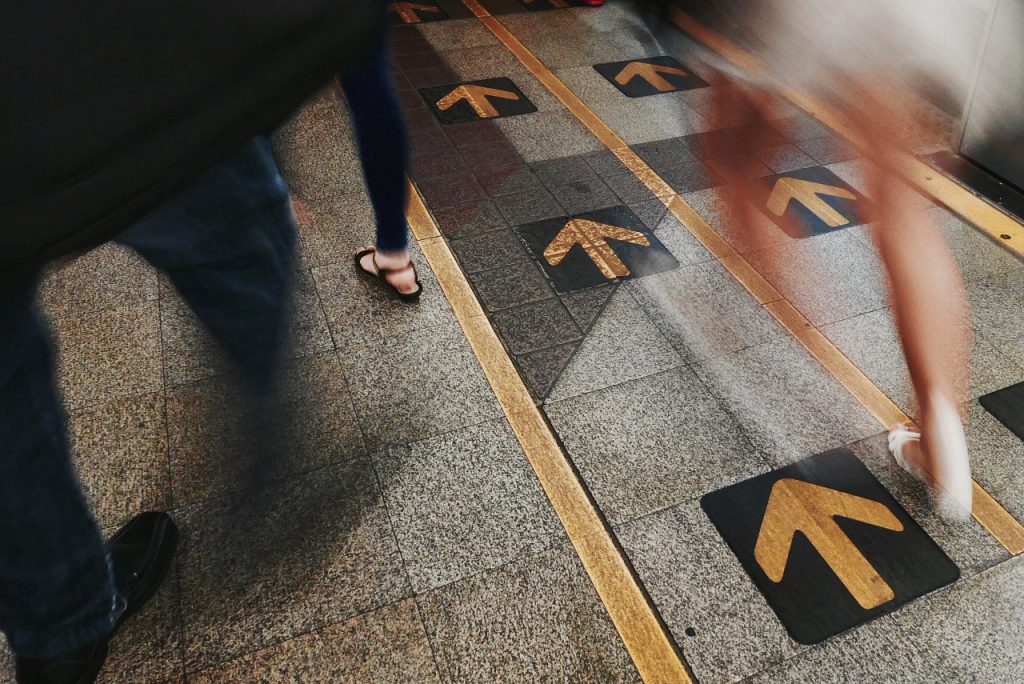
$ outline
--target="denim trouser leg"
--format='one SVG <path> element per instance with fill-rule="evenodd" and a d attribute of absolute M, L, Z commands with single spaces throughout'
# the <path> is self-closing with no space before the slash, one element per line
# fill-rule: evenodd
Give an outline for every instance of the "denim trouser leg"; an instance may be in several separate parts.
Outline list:
<path fill-rule="evenodd" d="M 65 420 L 55 391 L 50 340 L 33 304 L 36 284 L 33 280 L 0 296 L 0 626 L 17 655 L 38 658 L 60 655 L 94 643 L 109 634 L 125 605 L 118 595 L 106 548 L 82 494 L 70 461 Z M 119 238 L 169 275 L 179 291 L 242 372 L 256 400 L 273 392 L 276 369 L 286 336 L 296 235 L 288 193 L 263 138 L 248 145 L 240 154 L 205 174 L 179 195 L 141 220 Z"/>
<path fill-rule="evenodd" d="M 56 656 L 98 641 L 109 633 L 125 606 L 117 594 L 107 550 L 80 489 L 70 458 L 65 419 L 54 385 L 52 346 L 49 333 L 34 304 L 36 285 L 34 279 L 0 295 L 0 628 L 6 635 L 12 649 L 21 656 L 39 658 Z"/>
<path fill-rule="evenodd" d="M 389 60 L 386 19 L 381 28 L 381 38 L 361 65 L 343 73 L 340 77 L 353 119 L 362 168 L 366 181 L 368 193 L 374 208 L 377 222 L 376 247 L 382 251 L 401 251 L 408 246 L 408 231 L 405 217 L 406 193 L 406 172 L 409 157 L 407 132 L 392 78 Z"/>
<path fill-rule="evenodd" d="M 182 296 L 256 393 L 272 393 L 276 371 L 286 337 L 297 234 L 288 191 L 277 169 L 266 140 L 261 138 L 247 146 L 238 156 L 208 172 L 174 200 L 156 210 L 119 237 L 118 241 L 136 250 L 155 267 L 166 273 Z"/>

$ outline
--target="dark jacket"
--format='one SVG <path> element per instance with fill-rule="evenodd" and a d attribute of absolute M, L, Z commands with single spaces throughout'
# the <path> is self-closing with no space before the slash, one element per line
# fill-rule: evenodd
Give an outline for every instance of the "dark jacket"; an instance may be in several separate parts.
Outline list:
<path fill-rule="evenodd" d="M 199 174 L 240 147 L 247 140 L 274 127 L 365 48 L 381 16 L 381 3 L 373 0 L 0 0 L 0 285 L 60 255 L 96 245 L 117 234 Z"/>

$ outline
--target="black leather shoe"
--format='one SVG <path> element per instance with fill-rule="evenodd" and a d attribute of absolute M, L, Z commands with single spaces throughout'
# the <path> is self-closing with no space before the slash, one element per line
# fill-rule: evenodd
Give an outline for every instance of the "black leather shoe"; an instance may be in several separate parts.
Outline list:
<path fill-rule="evenodd" d="M 117 531 L 108 542 L 119 587 L 127 602 L 126 608 L 114 628 L 114 632 L 128 619 L 140 610 L 157 591 L 168 573 L 177 547 L 178 534 L 176 526 L 168 513 L 148 512 L 137 516 Z M 16 684 L 93 684 L 102 668 L 108 651 L 108 641 L 113 634 L 93 645 L 58 658 L 46 659 L 16 658 Z"/>

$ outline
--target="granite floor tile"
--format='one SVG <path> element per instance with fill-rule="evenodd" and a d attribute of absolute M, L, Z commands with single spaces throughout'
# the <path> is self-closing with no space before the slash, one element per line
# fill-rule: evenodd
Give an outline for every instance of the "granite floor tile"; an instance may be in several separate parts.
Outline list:
<path fill-rule="evenodd" d="M 584 155 L 583 157 L 590 167 L 602 178 L 606 178 L 612 176 L 621 175 L 629 171 L 616 154 L 609 150 L 603 150 Z"/>
<path fill-rule="evenodd" d="M 179 516 L 182 536 L 179 554 L 182 582 L 182 604 L 185 627 L 185 664 L 192 673 L 394 602 L 411 594 L 381 496 L 368 461 L 358 461 L 315 471 L 269 489 L 184 510 Z"/>
<path fill-rule="evenodd" d="M 374 211 L 367 197 L 361 194 L 353 194 L 324 200 L 307 201 L 293 198 L 293 206 L 298 223 L 301 254 L 305 267 L 311 267 L 347 261 L 358 246 L 373 243 L 376 225 Z"/>
<path fill-rule="evenodd" d="M 967 407 L 968 424 L 966 431 L 974 479 L 994 497 L 1019 521 L 1024 520 L 1024 465 L 1024 443 L 976 402 L 971 402 Z"/>
<path fill-rule="evenodd" d="M 454 80 L 459 82 L 474 81 L 497 77 L 510 78 L 537 111 L 544 112 L 560 110 L 562 106 L 558 99 L 547 90 L 511 52 L 489 46 L 447 51 L 443 54 L 450 68 L 458 77 Z"/>
<path fill-rule="evenodd" d="M 637 682 L 641 681 L 580 563 L 570 548 L 561 546 L 536 556 L 527 558 L 430 593 L 420 598 L 424 619 L 443 679 L 453 682 L 535 682 L 539 681 L 592 682 Z"/>
<path fill-rule="evenodd" d="M 421 179 L 428 179 L 440 176 L 456 176 L 471 173 L 471 169 L 459 152 L 454 149 L 448 149 L 433 155 L 421 155 L 410 159 L 408 172 L 412 180 L 418 184 Z"/>
<path fill-rule="evenodd" d="M 753 224 L 748 224 L 740 221 L 739 213 L 734 207 L 723 188 L 715 187 L 682 194 L 682 198 L 712 227 L 727 240 L 737 252 L 744 254 L 780 243 L 790 242 L 794 240 L 765 215 L 759 211 L 754 212 Z"/>
<path fill-rule="evenodd" d="M 758 450 L 778 467 L 877 433 L 880 426 L 868 412 L 792 338 L 784 337 L 725 356 L 712 358 L 695 366 L 694 370 L 714 395 L 720 398 Z"/>
<path fill-rule="evenodd" d="M 657 230 L 662 220 L 666 215 L 667 209 L 661 199 L 649 199 L 649 200 L 626 202 L 626 204 L 630 209 L 647 227 L 653 231 Z M 661 239 L 660 233 L 658 238 Z"/>
<path fill-rule="evenodd" d="M 472 173 L 464 172 L 446 176 L 436 176 L 418 179 L 416 185 L 426 204 L 437 209 L 442 209 L 485 199 L 486 193 Z"/>
<path fill-rule="evenodd" d="M 641 109 L 633 102 L 611 104 L 599 103 L 592 107 L 601 119 L 615 131 L 628 145 L 634 145 L 703 132 L 711 129 L 711 124 L 693 110 L 677 100 L 664 100 L 654 97 L 644 99 L 644 105 Z"/>
<path fill-rule="evenodd" d="M 491 201 L 486 201 L 476 201 L 440 210 L 431 210 L 441 233 L 450 240 L 455 240 L 509 227 L 508 224 Z"/>
<path fill-rule="evenodd" d="M 606 177 L 604 181 L 625 204 L 632 205 L 658 199 L 648 187 L 633 173 L 628 172 L 620 175 Z"/>
<path fill-rule="evenodd" d="M 379 345 L 358 348 L 340 357 L 370 454 L 388 446 L 407 443 L 478 423 L 500 415 L 500 409 L 478 363 L 457 323 L 448 323 L 412 336 L 388 338 Z"/>
<path fill-rule="evenodd" d="M 675 166 L 662 169 L 659 174 L 662 178 L 666 182 L 679 194 L 685 194 L 707 189 L 721 184 L 721 177 L 705 162 L 699 159 L 694 159 Z"/>
<path fill-rule="evenodd" d="M 534 172 L 544 185 L 550 189 L 572 183 L 587 183 L 598 180 L 598 176 L 586 161 L 585 156 L 573 156 L 559 159 L 555 159 L 538 162 L 532 165 Z"/>
<path fill-rule="evenodd" d="M 102 309 L 121 306 L 138 306 L 157 299 L 159 294 L 156 271 L 131 249 L 112 243 L 107 243 L 93 250 L 65 262 L 54 263 L 45 273 L 40 283 L 37 301 L 50 316 L 70 315 L 75 316 Z"/>
<path fill-rule="evenodd" d="M 619 288 L 613 295 L 550 394 L 550 401 L 557 401 L 664 371 L 683 365 L 683 360 L 637 304 L 627 289 Z"/>
<path fill-rule="evenodd" d="M 669 138 L 669 139 L 654 141 L 634 146 L 634 151 L 649 165 L 657 172 L 663 169 L 676 166 L 684 163 L 693 161 L 695 157 L 679 138 Z"/>
<path fill-rule="evenodd" d="M 947 210 L 937 207 L 927 212 L 942 232 L 966 281 L 971 282 L 995 275 L 1024 268 L 1024 261 L 1014 255 Z"/>
<path fill-rule="evenodd" d="M 968 293 L 970 297 L 974 327 L 979 334 L 1002 354 L 1012 359 L 1024 359 L 1024 327 L 1020 324 L 1024 317 L 1024 269 L 1017 270 L 993 276 L 968 285 Z"/>
<path fill-rule="evenodd" d="M 870 199 L 872 195 L 868 190 L 867 177 L 872 168 L 872 164 L 862 157 L 831 164 L 825 166 L 850 185 Z M 921 210 L 928 210 L 934 208 L 935 204 L 928 198 L 916 191 L 909 194 L 904 202 L 910 203 L 910 208 Z"/>
<path fill-rule="evenodd" d="M 561 300 L 582 331 L 588 332 L 611 297 L 617 291 L 617 284 L 614 283 L 568 293 L 560 295 Z"/>
<path fill-rule="evenodd" d="M 420 33 L 433 49 L 440 51 L 486 46 L 496 46 L 500 44 L 497 38 L 482 23 L 475 19 L 465 19 L 442 22 L 423 23 L 418 28 Z"/>
<path fill-rule="evenodd" d="M 603 513 L 616 525 L 674 505 L 768 469 L 724 408 L 688 369 L 680 368 L 547 405 L 546 412 Z"/>
<path fill-rule="evenodd" d="M 555 75 L 579 98 L 591 107 L 599 103 L 614 104 L 621 104 L 623 96 L 614 85 L 597 72 L 590 63 L 586 65 L 554 70 Z"/>
<path fill-rule="evenodd" d="M 414 590 L 420 594 L 485 570 L 493 569 L 523 556 L 534 555 L 564 540 L 564 532 L 507 422 L 503 418 L 389 450 L 374 456 L 382 488 L 402 556 Z"/>
<path fill-rule="evenodd" d="M 409 599 L 296 638 L 192 675 L 189 681 L 198 684 L 239 684 L 264 681 L 268 684 L 334 684 L 340 682 L 373 682 L 377 684 L 405 684 L 409 682 L 439 682 L 428 641 L 414 601 Z"/>
<path fill-rule="evenodd" d="M 429 264 L 418 246 L 413 243 L 410 247 L 410 256 L 417 270 L 423 292 L 418 303 L 411 305 L 395 298 L 383 284 L 357 272 L 354 262 L 348 257 L 338 263 L 313 269 L 313 278 L 332 338 L 339 351 L 345 353 L 369 340 L 401 336 L 454 321 L 454 315 Z M 355 251 L 353 247 L 345 251 L 347 256 Z"/>
<path fill-rule="evenodd" d="M 71 449 L 75 466 L 84 491 L 100 528 L 115 529 L 135 515 L 148 510 L 167 510 L 172 506 L 163 393 L 156 392 L 135 397 L 128 397 L 71 413 L 68 421 Z"/>
<path fill-rule="evenodd" d="M 597 179 L 589 181 L 578 181 L 551 188 L 552 194 L 569 215 L 581 214 L 618 205 L 622 203 L 613 191 L 602 180 Z"/>
<path fill-rule="evenodd" d="M 907 639 L 905 632 L 899 628 L 890 616 L 885 616 L 836 637 L 820 645 L 803 650 L 799 655 L 771 667 L 744 681 L 744 684 L 840 684 L 858 680 L 896 684 L 930 684 L 937 681 L 959 681 L 947 679 L 946 674 L 935 669 L 933 659 L 927 657 Z"/>
<path fill-rule="evenodd" d="M 787 144 L 770 148 L 767 152 L 766 165 L 775 173 L 783 173 L 799 169 L 817 166 L 817 162 L 793 144 Z"/>
<path fill-rule="evenodd" d="M 529 115 L 499 119 L 496 123 L 503 131 L 508 139 L 527 162 L 532 164 L 541 161 L 589 153 L 601 150 L 603 146 L 573 115 L 563 109 L 554 111 L 544 111 Z"/>
<path fill-rule="evenodd" d="M 529 192 L 502 196 L 494 199 L 495 205 L 509 224 L 513 226 L 519 226 L 565 215 L 565 211 L 551 193 L 545 189 L 538 189 Z"/>
<path fill-rule="evenodd" d="M 916 402 L 900 343 L 890 309 L 882 309 L 822 327 L 821 331 L 863 372 L 906 412 L 913 413 L 916 409 Z M 972 399 L 1024 380 L 1024 369 L 1000 353 L 979 335 L 975 335 L 971 361 L 971 381 L 966 395 L 959 400 Z"/>
<path fill-rule="evenodd" d="M 520 165 L 526 161 L 515 145 L 503 138 L 500 142 L 486 143 L 464 148 L 459 151 L 465 162 L 474 173 L 482 173 L 510 167 Z"/>
<path fill-rule="evenodd" d="M 832 130 L 808 114 L 801 113 L 795 116 L 775 121 L 774 126 L 778 132 L 793 142 L 799 143 L 804 141 L 817 139 L 832 134 Z"/>
<path fill-rule="evenodd" d="M 520 355 L 514 357 L 527 387 L 538 402 L 546 400 L 551 389 L 579 346 L 579 341 L 565 344 Z"/>
<path fill-rule="evenodd" d="M 170 473 L 177 506 L 195 503 L 220 495 L 362 456 L 365 449 L 353 406 L 337 356 L 331 352 L 301 358 L 289 363 L 282 373 L 285 389 L 277 402 L 260 408 L 258 417 L 246 416 L 246 390 L 226 377 L 219 376 L 169 390 L 167 398 L 167 427 L 170 451 Z"/>
<path fill-rule="evenodd" d="M 122 398 L 146 394 L 163 389 L 163 378 L 160 366 L 160 318 L 158 301 L 152 301 L 137 305 L 120 306 L 78 315 L 60 315 L 51 319 L 50 324 L 54 336 L 57 355 L 57 383 L 68 409 L 75 410 Z"/>
<path fill-rule="evenodd" d="M 442 126 L 442 132 L 458 151 L 464 151 L 470 149 L 507 144 L 507 141 L 501 129 L 497 127 L 494 121 L 488 120 L 478 120 L 464 123 Z"/>
<path fill-rule="evenodd" d="M 616 531 L 620 541 L 677 642 L 698 681 L 710 684 L 735 682 L 791 655 L 798 649 L 724 541 L 701 509 L 696 499 L 617 527 Z"/>
<path fill-rule="evenodd" d="M 853 234 L 839 232 L 783 243 L 749 253 L 747 257 L 752 266 L 760 273 L 815 326 L 822 326 L 883 308 L 889 304 L 881 267 L 873 251 Z"/>
<path fill-rule="evenodd" d="M 529 258 L 527 251 L 521 240 L 508 228 L 504 228 L 451 241 L 451 247 L 464 271 L 471 275 L 483 271 L 507 266 Z"/>
<path fill-rule="evenodd" d="M 531 261 L 521 261 L 507 266 L 474 274 L 471 281 L 482 303 L 489 313 L 549 298 L 554 295 L 552 288 L 535 263 Z"/>
<path fill-rule="evenodd" d="M 707 261 L 636 281 L 628 285 L 640 306 L 685 360 L 690 363 L 728 354 L 784 336 L 785 332 L 775 321 L 717 261 Z"/>
<path fill-rule="evenodd" d="M 704 245 L 686 228 L 674 214 L 667 212 L 655 226 L 657 237 L 681 264 L 694 264 L 708 262 L 714 258 Z"/>
<path fill-rule="evenodd" d="M 968 682 L 1015 682 L 1019 677 L 1024 638 L 1020 626 L 1024 620 L 1024 603 L 1019 588 L 1024 577 L 1024 563 L 1021 558 L 1015 558 L 967 581 L 958 583 L 908 606 L 894 616 L 897 624 L 908 636 L 910 642 L 935 662 L 933 674 L 945 681 Z"/>
<path fill-rule="evenodd" d="M 888 449 L 887 434 L 881 433 L 851 445 L 852 451 L 864 462 L 879 481 L 899 502 L 956 564 L 960 569 L 962 578 L 969 577 L 1009 558 L 1007 551 L 976 521 L 972 519 L 964 523 L 951 523 L 944 520 L 933 511 L 925 487 L 896 464 Z"/>
<path fill-rule="evenodd" d="M 553 297 L 549 299 L 498 312 L 492 315 L 492 321 L 499 332 L 506 346 L 512 354 L 518 355 L 553 346 L 579 340 L 584 336 L 559 298 Z"/>
<path fill-rule="evenodd" d="M 477 179 L 480 185 L 487 194 L 492 196 L 499 196 L 532 192 L 544 189 L 543 185 L 528 165 L 520 165 L 514 167 L 510 167 L 484 172 L 477 175 Z"/>
<path fill-rule="evenodd" d="M 850 160 L 858 157 L 859 153 L 848 143 L 834 135 L 829 135 L 800 142 L 798 147 L 820 164 L 827 165 Z"/>

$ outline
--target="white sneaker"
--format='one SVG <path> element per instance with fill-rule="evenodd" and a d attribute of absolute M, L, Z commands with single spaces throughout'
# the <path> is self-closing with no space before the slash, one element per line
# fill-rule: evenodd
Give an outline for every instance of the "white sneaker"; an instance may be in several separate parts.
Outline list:
<path fill-rule="evenodd" d="M 888 444 L 895 461 L 907 472 L 927 485 L 936 512 L 946 520 L 958 522 L 970 519 L 973 501 L 973 485 L 965 436 L 960 417 L 954 406 L 945 397 L 932 401 L 931 408 L 935 413 L 933 423 L 936 427 L 935 434 L 928 435 L 936 472 L 929 473 L 922 467 L 920 446 L 921 434 L 901 425 L 894 428 L 889 432 Z"/>

